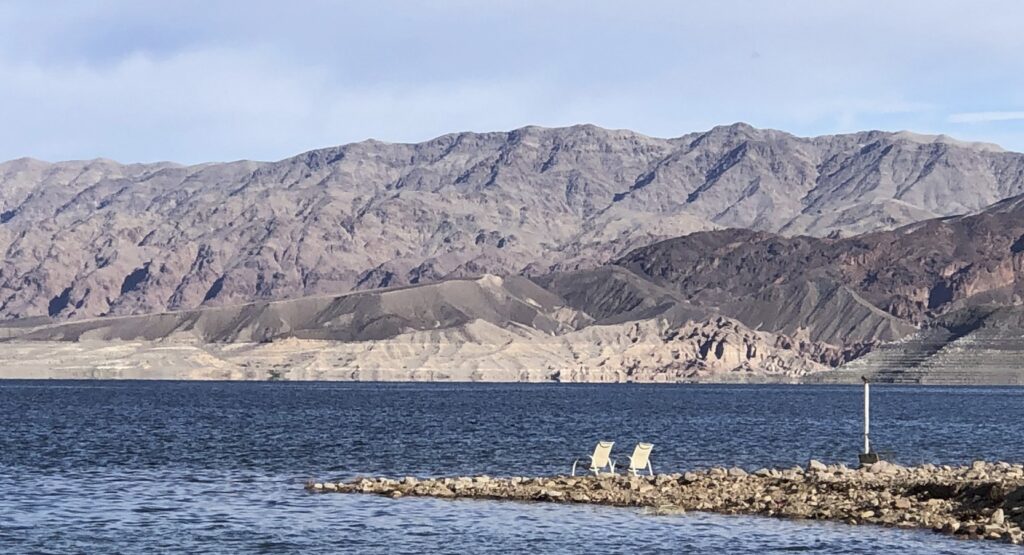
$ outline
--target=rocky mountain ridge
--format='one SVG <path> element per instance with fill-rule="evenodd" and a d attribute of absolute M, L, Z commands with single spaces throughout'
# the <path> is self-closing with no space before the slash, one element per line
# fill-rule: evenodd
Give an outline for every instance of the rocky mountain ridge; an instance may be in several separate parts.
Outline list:
<path fill-rule="evenodd" d="M 123 165 L 104 160 L 52 164 L 26 159 L 0 164 L 0 244 L 5 256 L 0 272 L 0 318 L 50 317 L 60 319 L 139 314 L 295 298 L 480 275 L 535 275 L 593 268 L 652 242 L 704 230 L 737 227 L 783 234 L 844 235 L 889 228 L 929 218 L 975 211 L 1000 199 L 1024 192 L 1024 156 L 986 145 L 904 133 L 869 132 L 809 138 L 737 124 L 667 140 L 586 125 L 555 129 L 529 127 L 505 133 L 458 133 L 411 145 L 369 141 L 313 151 L 278 162 L 239 162 L 182 166 L 168 163 Z M 879 319 L 877 337 L 890 337 L 901 332 Z M 839 289 L 836 303 L 860 302 Z"/>
<path fill-rule="evenodd" d="M 1024 324 L 1024 155 L 942 137 L 873 132 L 806 139 L 738 124 L 669 140 L 587 126 L 445 136 L 419 145 L 393 145 L 372 141 L 312 152 L 275 163 L 238 162 L 187 167 L 166 163 L 123 166 L 106 160 L 52 164 L 24 159 L 0 165 L 0 242 L 6 249 L 0 273 L 0 342 L 5 377 L 161 377 L 186 379 L 312 379 L 566 381 L 852 381 L 866 374 L 887 381 L 970 383 L 975 374 L 988 383 L 1024 383 Z"/>
<path fill-rule="evenodd" d="M 1000 202 L 976 214 L 938 219 L 845 239 L 795 237 L 738 229 L 697 233 L 644 246 L 600 267 L 534 276 L 455 278 L 429 284 L 165 313 L 56 322 L 48 319 L 19 320 L 0 326 L 0 358 L 20 367 L 55 350 L 73 368 L 90 368 L 90 350 L 66 346 L 67 341 L 91 345 L 109 357 L 111 344 L 122 350 L 117 367 L 143 378 L 154 365 L 211 377 L 322 379 L 442 379 L 602 381 L 740 381 L 781 380 L 852 381 L 865 374 L 889 381 L 972 383 L 972 375 L 983 376 L 986 383 L 1024 383 L 1024 303 L 1024 199 L 1023 195 Z"/>

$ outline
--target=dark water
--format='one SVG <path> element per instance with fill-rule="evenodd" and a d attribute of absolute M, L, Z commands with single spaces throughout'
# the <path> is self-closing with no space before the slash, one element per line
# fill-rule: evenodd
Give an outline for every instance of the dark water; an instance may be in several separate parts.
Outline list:
<path fill-rule="evenodd" d="M 526 475 L 566 473 L 574 457 L 588 454 L 597 439 L 614 439 L 621 460 L 638 440 L 655 442 L 654 470 L 667 472 L 714 465 L 757 467 L 805 464 L 808 458 L 852 463 L 860 442 L 859 387 L 738 386 L 326 384 L 0 381 L 0 552 L 105 553 L 171 552 L 422 553 L 792 553 L 967 553 L 1024 552 L 1012 546 L 957 541 L 927 532 L 698 514 L 656 517 L 636 510 L 560 505 L 306 494 L 301 485 L 309 478 L 348 478 L 360 475 Z M 901 463 L 963 463 L 978 458 L 1024 461 L 1024 388 L 903 388 L 879 386 L 872 395 L 876 445 L 893 451 Z"/>

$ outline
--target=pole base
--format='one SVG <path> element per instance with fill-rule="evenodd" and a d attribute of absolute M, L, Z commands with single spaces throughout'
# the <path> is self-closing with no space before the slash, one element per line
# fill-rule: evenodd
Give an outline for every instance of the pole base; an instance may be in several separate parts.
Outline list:
<path fill-rule="evenodd" d="M 859 461 L 860 466 L 865 466 L 873 464 L 878 462 L 881 460 L 881 456 L 877 453 L 873 452 L 867 453 L 862 453 L 858 455 Z"/>

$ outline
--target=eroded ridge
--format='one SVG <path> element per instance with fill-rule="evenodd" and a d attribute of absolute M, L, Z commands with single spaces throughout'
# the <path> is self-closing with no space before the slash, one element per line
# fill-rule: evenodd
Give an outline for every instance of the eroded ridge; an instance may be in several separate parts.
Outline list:
<path fill-rule="evenodd" d="M 643 477 L 615 475 L 493 478 L 486 476 L 426 479 L 363 478 L 345 482 L 309 482 L 305 488 L 311 492 L 366 493 L 392 497 L 415 496 L 593 504 L 626 507 L 646 507 L 660 513 L 703 511 L 730 514 L 750 514 L 786 518 L 840 521 L 852 524 L 870 524 L 906 528 L 926 528 L 964 538 L 1002 540 L 1018 544 L 1024 543 L 1024 465 L 977 461 L 965 467 L 925 465 L 909 468 L 886 462 L 855 470 L 842 465 L 828 465 L 812 460 L 806 468 L 764 469 L 749 473 L 739 468 L 712 468 L 707 470 Z"/>

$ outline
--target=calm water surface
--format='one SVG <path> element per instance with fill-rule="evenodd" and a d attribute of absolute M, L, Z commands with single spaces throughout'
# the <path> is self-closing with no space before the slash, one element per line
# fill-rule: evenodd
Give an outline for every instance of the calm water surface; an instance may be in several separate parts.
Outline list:
<path fill-rule="evenodd" d="M 574 458 L 587 454 L 598 439 L 615 439 L 617 455 L 622 460 L 636 441 L 653 441 L 655 470 L 667 472 L 714 465 L 757 467 L 805 464 L 808 458 L 853 463 L 860 440 L 859 387 L 787 386 L 493 385 L 0 381 L 0 553 L 264 552 L 269 553 L 714 553 L 1024 553 L 1024 549 L 989 543 L 962 542 L 926 532 L 701 514 L 655 516 L 628 509 L 500 502 L 306 494 L 301 485 L 309 478 L 350 478 L 361 475 L 528 475 L 566 473 Z M 876 443 L 905 463 L 963 463 L 978 458 L 1024 461 L 1024 388 L 910 388 L 878 386 L 872 395 Z"/>

